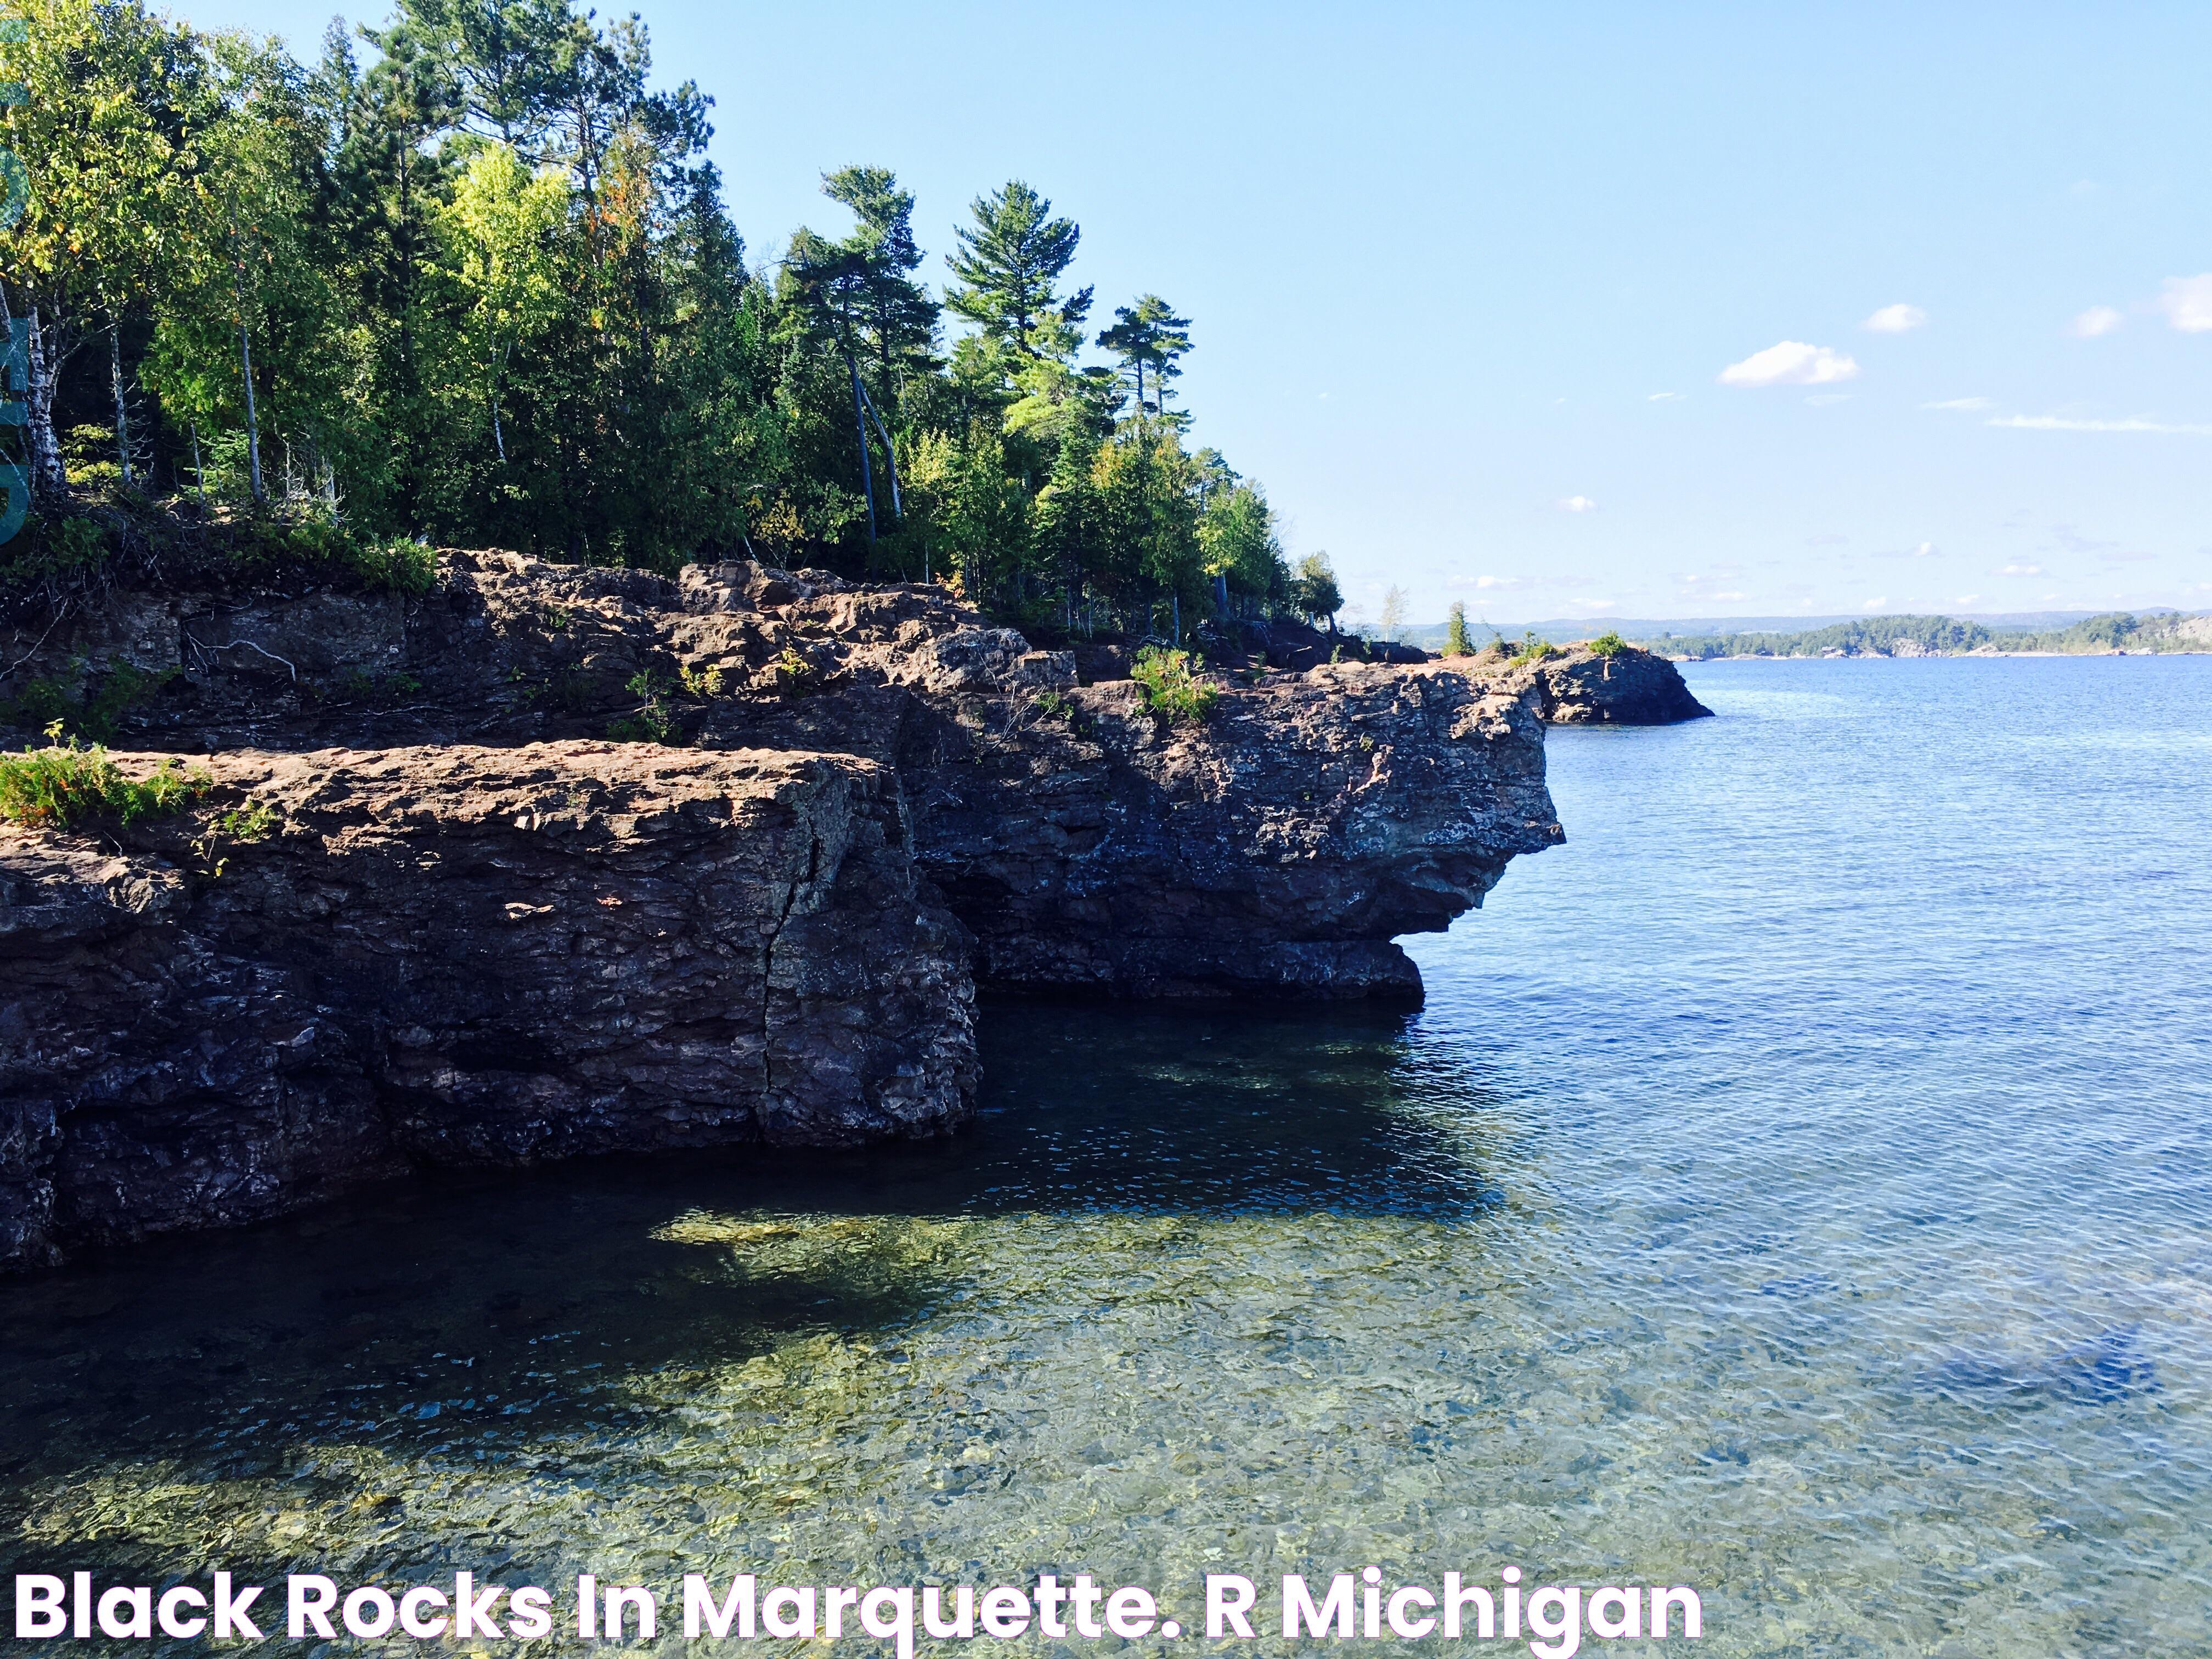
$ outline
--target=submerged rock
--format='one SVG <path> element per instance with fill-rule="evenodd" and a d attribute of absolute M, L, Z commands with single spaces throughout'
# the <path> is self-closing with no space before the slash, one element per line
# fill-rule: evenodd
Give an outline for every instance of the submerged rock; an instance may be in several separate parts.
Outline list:
<path fill-rule="evenodd" d="M 1543 775 L 1540 693 L 1461 660 L 1215 675 L 1202 717 L 1153 713 L 1133 681 L 1080 672 L 1077 651 L 1041 651 L 933 586 L 871 586 L 744 563 L 689 568 L 679 580 L 498 554 L 450 554 L 422 601 L 320 593 L 146 597 L 38 647 L 16 684 L 45 672 L 84 706 L 119 683 L 139 698 L 114 716 L 141 765 L 163 752 L 205 756 L 214 792 L 168 826 L 82 834 L 0 830 L 0 1263 L 30 1264 L 76 1243 L 251 1218 L 426 1160 L 510 1164 L 591 1151 L 771 1141 L 828 1145 L 942 1131 L 970 1110 L 975 1076 L 971 988 L 1138 996 L 1419 997 L 1419 976 L 1393 939 L 1443 927 L 1480 902 L 1513 857 L 1562 839 Z"/>

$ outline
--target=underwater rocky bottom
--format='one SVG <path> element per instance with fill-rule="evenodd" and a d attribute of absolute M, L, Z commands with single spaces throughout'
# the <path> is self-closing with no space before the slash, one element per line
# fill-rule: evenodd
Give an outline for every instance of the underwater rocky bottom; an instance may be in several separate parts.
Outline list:
<path fill-rule="evenodd" d="M 2212 771 L 2212 663 L 1717 665 L 1692 680 L 1722 719 L 1650 732 L 1554 732 L 1551 780 L 1575 840 L 1528 861 L 1449 936 L 1411 941 L 1431 993 L 1418 1013 L 1203 1012 L 991 1004 L 984 1018 L 984 1115 L 956 1138 L 867 1152 L 591 1159 L 530 1174 L 402 1182 L 247 1231 L 164 1240 L 0 1288 L 0 1571 L 87 1570 L 141 1582 L 222 1567 L 263 1583 L 296 1569 L 396 1585 L 479 1577 L 560 1586 L 581 1571 L 672 1593 L 688 1571 L 789 1583 L 1010 1583 L 1045 1570 L 1157 1587 L 1170 1614 L 1194 1622 L 1206 1572 L 1324 1575 L 1377 1564 L 1394 1583 L 1522 1567 L 1532 1583 L 1695 1585 L 1716 1655 L 2185 1651 L 2202 1633 L 2212 1553 L 2208 1013 L 2175 963 L 2212 886 L 2212 830 L 2186 809 Z"/>

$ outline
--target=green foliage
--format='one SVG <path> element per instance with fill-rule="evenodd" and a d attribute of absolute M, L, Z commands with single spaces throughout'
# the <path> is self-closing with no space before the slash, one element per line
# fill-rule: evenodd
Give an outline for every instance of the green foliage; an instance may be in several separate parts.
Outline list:
<path fill-rule="evenodd" d="M 2091 617 L 2060 629 L 1999 630 L 1978 623 L 1945 617 L 1906 615 L 1863 619 L 1793 633 L 1766 631 L 1691 636 L 1662 635 L 1644 642 L 1670 655 L 1701 659 L 1747 656 L 1802 657 L 1838 655 L 1955 654 L 1978 650 L 2066 653 L 2185 648 L 2192 643 L 2174 629 L 2172 617 L 2116 612 Z"/>
<path fill-rule="evenodd" d="M 354 543 L 350 549 L 350 564 L 368 589 L 416 597 L 428 592 L 435 586 L 436 567 L 434 550 L 411 539 L 395 538 L 387 539 L 367 539 Z"/>
<path fill-rule="evenodd" d="M 244 808 L 219 814 L 215 820 L 216 827 L 226 836 L 240 843 L 252 844 L 265 839 L 274 832 L 280 820 L 274 809 L 264 803 L 249 800 Z"/>
<path fill-rule="evenodd" d="M 1554 655 L 1561 654 L 1559 648 L 1547 641 L 1540 640 L 1531 632 L 1525 635 L 1521 648 L 1508 659 L 1508 666 L 1519 667 L 1542 661 Z"/>
<path fill-rule="evenodd" d="M 1196 677 L 1190 652 L 1158 647 L 1147 647 L 1139 652 L 1131 671 L 1146 711 L 1174 721 L 1201 722 L 1210 714 L 1218 700 L 1218 688 Z"/>
<path fill-rule="evenodd" d="M 82 693 L 75 696 L 63 681 L 42 678 L 29 682 L 13 701 L 0 705 L 0 718 L 11 726 L 46 727 L 58 734 L 106 744 L 116 737 L 120 717 L 179 677 L 182 670 L 173 666 L 149 672 L 118 659 L 96 667 L 80 659 L 70 664 L 71 675 L 81 678 Z"/>
<path fill-rule="evenodd" d="M 1094 342 L 1112 361 L 1084 362 L 1092 292 L 1069 284 L 1081 229 L 1018 179 L 975 198 L 941 295 L 927 283 L 913 193 L 882 165 L 841 167 L 822 180 L 844 228 L 795 231 L 771 278 L 754 274 L 707 155 L 708 100 L 690 82 L 659 90 L 644 23 L 562 0 L 404 0 L 362 48 L 340 28 L 304 64 L 271 40 L 195 33 L 137 0 L 33 0 L 27 41 L 0 43 L 0 78 L 25 81 L 29 101 L 0 115 L 31 176 L 33 210 L 10 241 L 9 307 L 38 307 L 57 357 L 115 341 L 137 442 L 205 516 L 208 543 L 248 576 L 301 566 L 400 594 L 428 591 L 434 545 L 506 546 L 569 561 L 669 569 L 698 555 L 945 580 L 999 617 L 1066 634 L 1106 628 L 1184 639 L 1212 614 L 1335 616 L 1342 599 L 1324 557 L 1291 573 L 1264 490 L 1186 441 L 1189 416 L 1167 407 L 1192 325 L 1156 294 L 1140 294 Z M 138 549 L 87 518 L 33 536 L 0 567 L 0 592 L 17 596 Z M 109 511 L 144 497 L 121 487 L 125 434 L 87 426 L 64 447 L 33 397 L 28 435 L 58 483 L 112 483 Z M 973 331 L 948 343 L 944 313 Z"/>
<path fill-rule="evenodd" d="M 641 700 L 633 714 L 611 721 L 606 735 L 614 741 L 650 742 L 669 746 L 681 746 L 685 738 L 679 718 L 669 700 L 674 684 L 650 669 L 642 670 L 626 683 L 627 689 Z"/>
<path fill-rule="evenodd" d="M 213 781 L 204 770 L 185 771 L 181 762 L 171 757 L 143 779 L 131 779 L 117 766 L 103 746 L 82 747 L 73 736 L 65 742 L 58 721 L 47 727 L 48 745 L 0 757 L 0 819 L 36 829 L 64 830 L 105 820 L 121 825 L 179 812 L 207 792 Z"/>
<path fill-rule="evenodd" d="M 1586 642 L 1586 647 L 1595 654 L 1601 658 L 1610 658 L 1628 648 L 1627 643 L 1614 629 Z"/>
<path fill-rule="evenodd" d="M 1449 609 L 1443 655 L 1452 658 L 1462 657 L 1472 654 L 1464 604 L 1455 602 Z"/>
<path fill-rule="evenodd" d="M 777 691 L 784 696 L 796 698 L 810 695 L 819 689 L 819 676 L 817 669 L 793 647 L 787 647 L 769 664 Z"/>
<path fill-rule="evenodd" d="M 1325 623 L 1333 629 L 1334 614 L 1343 607 L 1342 595 L 1328 555 L 1322 551 L 1307 556 L 1299 562 L 1290 591 L 1291 606 L 1318 626 Z"/>

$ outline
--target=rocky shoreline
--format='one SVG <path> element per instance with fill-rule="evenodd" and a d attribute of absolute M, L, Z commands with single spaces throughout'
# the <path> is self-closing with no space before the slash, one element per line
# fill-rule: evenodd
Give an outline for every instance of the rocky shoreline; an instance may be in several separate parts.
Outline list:
<path fill-rule="evenodd" d="M 254 1219 L 429 1161 L 516 1164 L 584 1152 L 757 1143 L 835 1145 L 945 1132 L 973 1109 L 975 988 L 1108 997 L 1419 997 L 1419 978 L 1393 938 L 1443 927 L 1478 902 L 1513 859 L 1563 837 L 1543 780 L 1542 721 L 1685 718 L 1679 675 L 1644 653 L 1511 667 L 1467 659 L 1267 669 L 1265 652 L 1222 665 L 1206 719 L 1170 720 L 1099 651 L 1040 651 L 932 586 L 876 586 L 744 564 L 690 568 L 680 579 L 456 552 L 427 599 L 328 592 L 121 595 L 60 636 L 18 643 L 10 708 L 94 706 L 132 689 L 115 757 L 130 771 L 185 755 L 205 777 L 192 810 L 159 823 L 0 832 L 0 1270 L 40 1266 L 86 1245 Z"/>

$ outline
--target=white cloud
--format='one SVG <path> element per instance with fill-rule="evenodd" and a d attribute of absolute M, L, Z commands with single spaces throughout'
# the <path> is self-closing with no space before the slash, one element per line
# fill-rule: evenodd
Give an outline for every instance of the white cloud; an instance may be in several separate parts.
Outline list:
<path fill-rule="evenodd" d="M 1923 410 L 1970 412 L 1982 411 L 1994 407 L 1994 400 L 1985 397 L 1972 396 L 1926 403 L 1921 405 Z"/>
<path fill-rule="evenodd" d="M 2191 333 L 2212 331 L 2212 272 L 2195 276 L 2170 278 L 2165 282 L 2158 305 L 2174 330 Z"/>
<path fill-rule="evenodd" d="M 1988 426 L 2033 430 L 2156 434 L 2173 435 L 2212 435 L 2212 424 L 2162 422 L 2137 418 L 2117 420 L 2075 419 L 2067 417 L 2011 416 L 1990 419 Z"/>
<path fill-rule="evenodd" d="M 1977 593 L 1968 593 L 1954 597 L 1953 603 L 1962 607 L 1971 605 L 1978 602 L 1983 597 Z"/>
<path fill-rule="evenodd" d="M 1514 588 L 1522 585 L 1521 579 L 1503 577 L 1485 574 L 1475 578 L 1474 586 L 1479 589 L 1486 590 Z"/>
<path fill-rule="evenodd" d="M 1886 608 L 1889 603 L 1886 596 L 1868 599 L 1862 608 L 1869 612 L 1881 611 Z"/>
<path fill-rule="evenodd" d="M 2039 565 L 2021 563 L 2012 563 L 2002 568 L 1996 574 L 2010 577 L 2032 577 L 2045 574 L 2043 568 Z"/>
<path fill-rule="evenodd" d="M 1661 392 L 1647 395 L 1647 401 L 1660 402 L 1685 400 L 1685 394 L 1673 392 Z"/>
<path fill-rule="evenodd" d="M 1911 556 L 1921 558 L 1937 556 L 1939 550 L 1932 542 L 1923 541 L 1911 550 Z"/>
<path fill-rule="evenodd" d="M 2124 325 L 2124 318 L 2121 312 L 2108 306 L 2096 306 L 2085 310 L 2074 318 L 2068 331 L 2079 338 L 2100 337 L 2115 331 Z"/>
<path fill-rule="evenodd" d="M 1557 506 L 1562 511 L 1576 514 L 1582 514 L 1595 511 L 1598 504 L 1593 499 L 1581 494 L 1559 500 Z"/>
<path fill-rule="evenodd" d="M 1903 333 L 1924 325 L 1928 320 L 1927 313 L 1918 307 L 1905 303 L 1898 303 L 1881 307 L 1868 317 L 1861 325 L 1864 330 L 1880 333 Z"/>
<path fill-rule="evenodd" d="M 1721 384 L 1741 387 L 1762 387 L 1783 385 L 1823 385 L 1856 378 L 1859 367 L 1852 359 L 1829 348 L 1787 339 L 1724 368 L 1717 378 Z"/>

